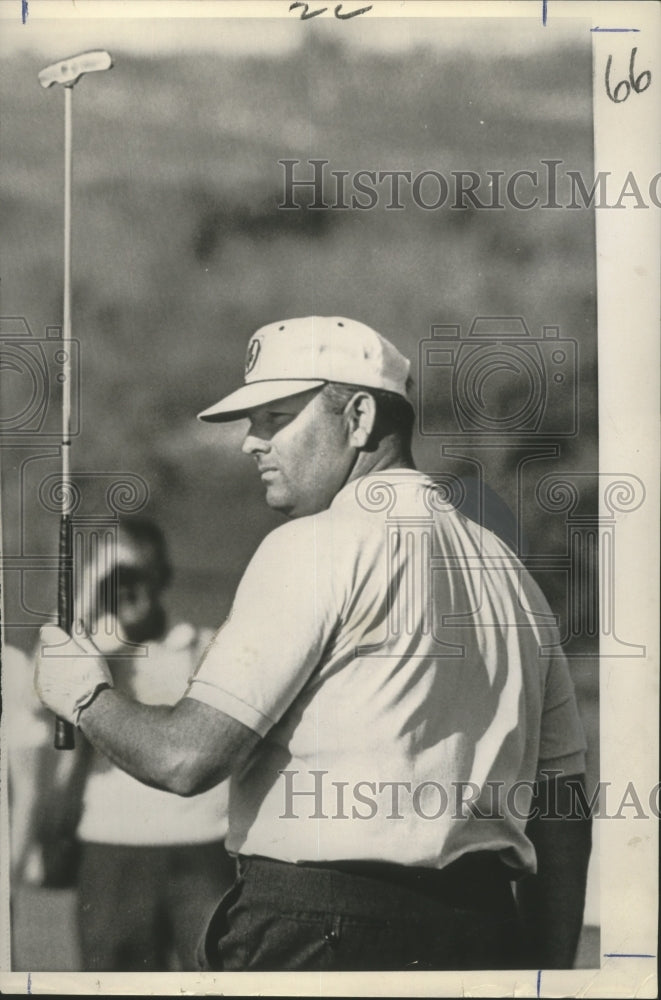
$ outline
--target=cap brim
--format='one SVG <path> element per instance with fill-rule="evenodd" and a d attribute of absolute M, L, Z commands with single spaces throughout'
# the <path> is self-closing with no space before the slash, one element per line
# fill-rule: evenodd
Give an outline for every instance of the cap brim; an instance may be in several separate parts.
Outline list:
<path fill-rule="evenodd" d="M 245 385 L 220 401 L 197 415 L 199 420 L 211 422 L 224 422 L 242 418 L 251 409 L 279 399 L 294 395 L 325 384 L 325 380 L 283 379 L 279 380 L 257 381 Z"/>

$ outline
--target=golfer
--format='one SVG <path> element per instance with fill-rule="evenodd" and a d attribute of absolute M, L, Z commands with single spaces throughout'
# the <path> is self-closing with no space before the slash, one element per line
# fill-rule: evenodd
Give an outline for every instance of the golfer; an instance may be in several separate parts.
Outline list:
<path fill-rule="evenodd" d="M 55 627 L 47 627 L 35 685 L 46 706 L 73 723 L 116 764 L 149 785 L 190 797 L 231 776 L 227 848 L 237 859 L 237 879 L 217 908 L 200 951 L 205 968 L 221 970 L 411 970 L 571 967 L 580 933 L 590 838 L 589 820 L 558 819 L 567 788 L 585 772 L 585 743 L 569 675 L 547 601 L 505 542 L 451 507 L 430 477 L 415 470 L 410 449 L 414 414 L 409 397 L 409 363 L 390 342 L 362 323 L 340 317 L 307 317 L 274 323 L 259 330 L 248 342 L 244 386 L 199 415 L 206 421 L 249 420 L 242 451 L 254 458 L 270 505 L 290 519 L 267 536 L 247 566 L 228 618 L 212 640 L 184 697 L 174 707 L 139 704 L 117 690 L 103 658 L 83 633 L 75 642 Z"/>

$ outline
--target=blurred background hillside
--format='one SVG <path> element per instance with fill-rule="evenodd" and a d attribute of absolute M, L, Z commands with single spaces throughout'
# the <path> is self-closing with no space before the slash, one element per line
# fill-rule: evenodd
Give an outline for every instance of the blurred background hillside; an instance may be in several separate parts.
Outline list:
<path fill-rule="evenodd" d="M 404 21 L 379 26 L 381 44 L 370 43 L 368 22 L 293 22 L 269 37 L 269 22 L 236 23 L 242 45 L 224 45 L 222 21 L 181 24 L 181 47 L 161 45 L 158 24 L 139 23 L 140 49 L 96 24 L 69 39 L 64 28 L 32 49 L 5 41 L 0 73 L 3 174 L 2 318 L 10 340 L 25 319 L 35 339 L 62 322 L 62 92 L 41 90 L 36 75 L 43 66 L 85 48 L 108 47 L 116 64 L 111 73 L 83 79 L 74 95 L 73 330 L 80 343 L 80 432 L 74 439 L 73 460 L 76 473 L 137 474 L 148 484 L 146 511 L 159 519 L 170 539 L 175 570 L 172 601 L 190 621 L 215 627 L 223 621 L 241 572 L 262 536 L 281 520 L 266 509 L 252 462 L 238 452 L 243 427 L 201 426 L 194 415 L 241 382 L 246 339 L 262 324 L 308 313 L 348 315 L 373 325 L 411 357 L 418 386 L 424 384 L 418 353 L 433 324 L 459 324 L 464 336 L 476 316 L 522 316 L 535 340 L 549 324 L 577 344 L 578 435 L 552 437 L 574 405 L 574 395 L 550 392 L 544 427 L 551 435 L 546 457 L 521 465 L 525 451 L 489 436 L 479 456 L 486 481 L 514 510 L 531 555 L 558 557 L 566 553 L 566 515 L 544 512 L 534 490 L 547 473 L 592 472 L 597 468 L 595 235 L 592 210 L 450 209 L 425 211 L 404 196 L 405 210 L 386 210 L 387 196 L 371 211 L 280 210 L 284 195 L 282 159 L 298 159 L 297 176 L 311 177 L 310 158 L 327 158 L 329 170 L 437 170 L 449 179 L 451 170 L 495 171 L 539 170 L 542 159 L 555 159 L 589 179 L 592 174 L 591 52 L 588 31 L 525 43 L 534 26 L 512 22 L 504 51 L 502 25 L 429 22 L 426 34 L 407 32 Z M 56 576 L 45 565 L 56 552 L 57 515 L 44 509 L 38 486 L 60 470 L 56 439 L 28 448 L 5 434 L 2 459 L 4 559 L 33 556 L 32 570 L 4 572 L 7 640 L 27 650 L 54 601 Z M 572 666 L 590 741 L 591 780 L 597 780 L 596 645 L 586 640 Z M 441 430 L 416 437 L 419 467 L 475 478 L 478 466 Z M 16 412 L 26 390 L 23 374 L 3 365 L 3 419 Z M 567 575 L 564 570 L 538 574 L 557 614 L 566 617 Z M 102 507 L 107 480 L 88 479 L 89 509 Z M 586 512 L 595 514 L 594 483 L 589 478 L 580 498 Z M 444 409 L 432 391 L 423 401 L 431 424 Z M 56 428 L 58 393 L 54 385 L 46 416 Z M 495 409 L 506 413 L 511 402 L 495 399 Z M 326 201 L 335 201 L 331 175 Z"/>

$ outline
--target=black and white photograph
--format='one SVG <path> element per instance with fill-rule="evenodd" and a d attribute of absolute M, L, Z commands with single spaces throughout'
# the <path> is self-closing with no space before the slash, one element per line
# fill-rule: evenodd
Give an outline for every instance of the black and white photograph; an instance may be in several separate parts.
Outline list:
<path fill-rule="evenodd" d="M 654 3 L 177 3 L 0 1 L 0 100 L 3 214 L 0 287 L 1 671 L 0 985 L 4 993 L 139 994 L 389 995 L 656 996 L 658 784 L 658 417 L 660 13 Z"/>

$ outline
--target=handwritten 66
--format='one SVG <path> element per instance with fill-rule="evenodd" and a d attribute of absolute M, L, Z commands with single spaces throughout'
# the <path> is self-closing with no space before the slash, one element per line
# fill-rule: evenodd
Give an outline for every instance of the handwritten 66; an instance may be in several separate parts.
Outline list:
<path fill-rule="evenodd" d="M 638 77 L 634 77 L 634 64 L 637 48 L 634 47 L 631 52 L 629 68 L 629 80 L 623 79 L 616 85 L 614 91 L 611 91 L 610 84 L 610 72 L 613 56 L 609 55 L 606 67 L 605 78 L 606 93 L 611 100 L 616 103 L 621 103 L 627 99 L 632 89 L 639 94 L 646 90 L 650 86 L 652 77 L 651 71 L 647 70 L 640 73 Z M 622 96 L 617 96 L 623 91 Z M 643 78 L 647 79 L 643 84 Z"/>

